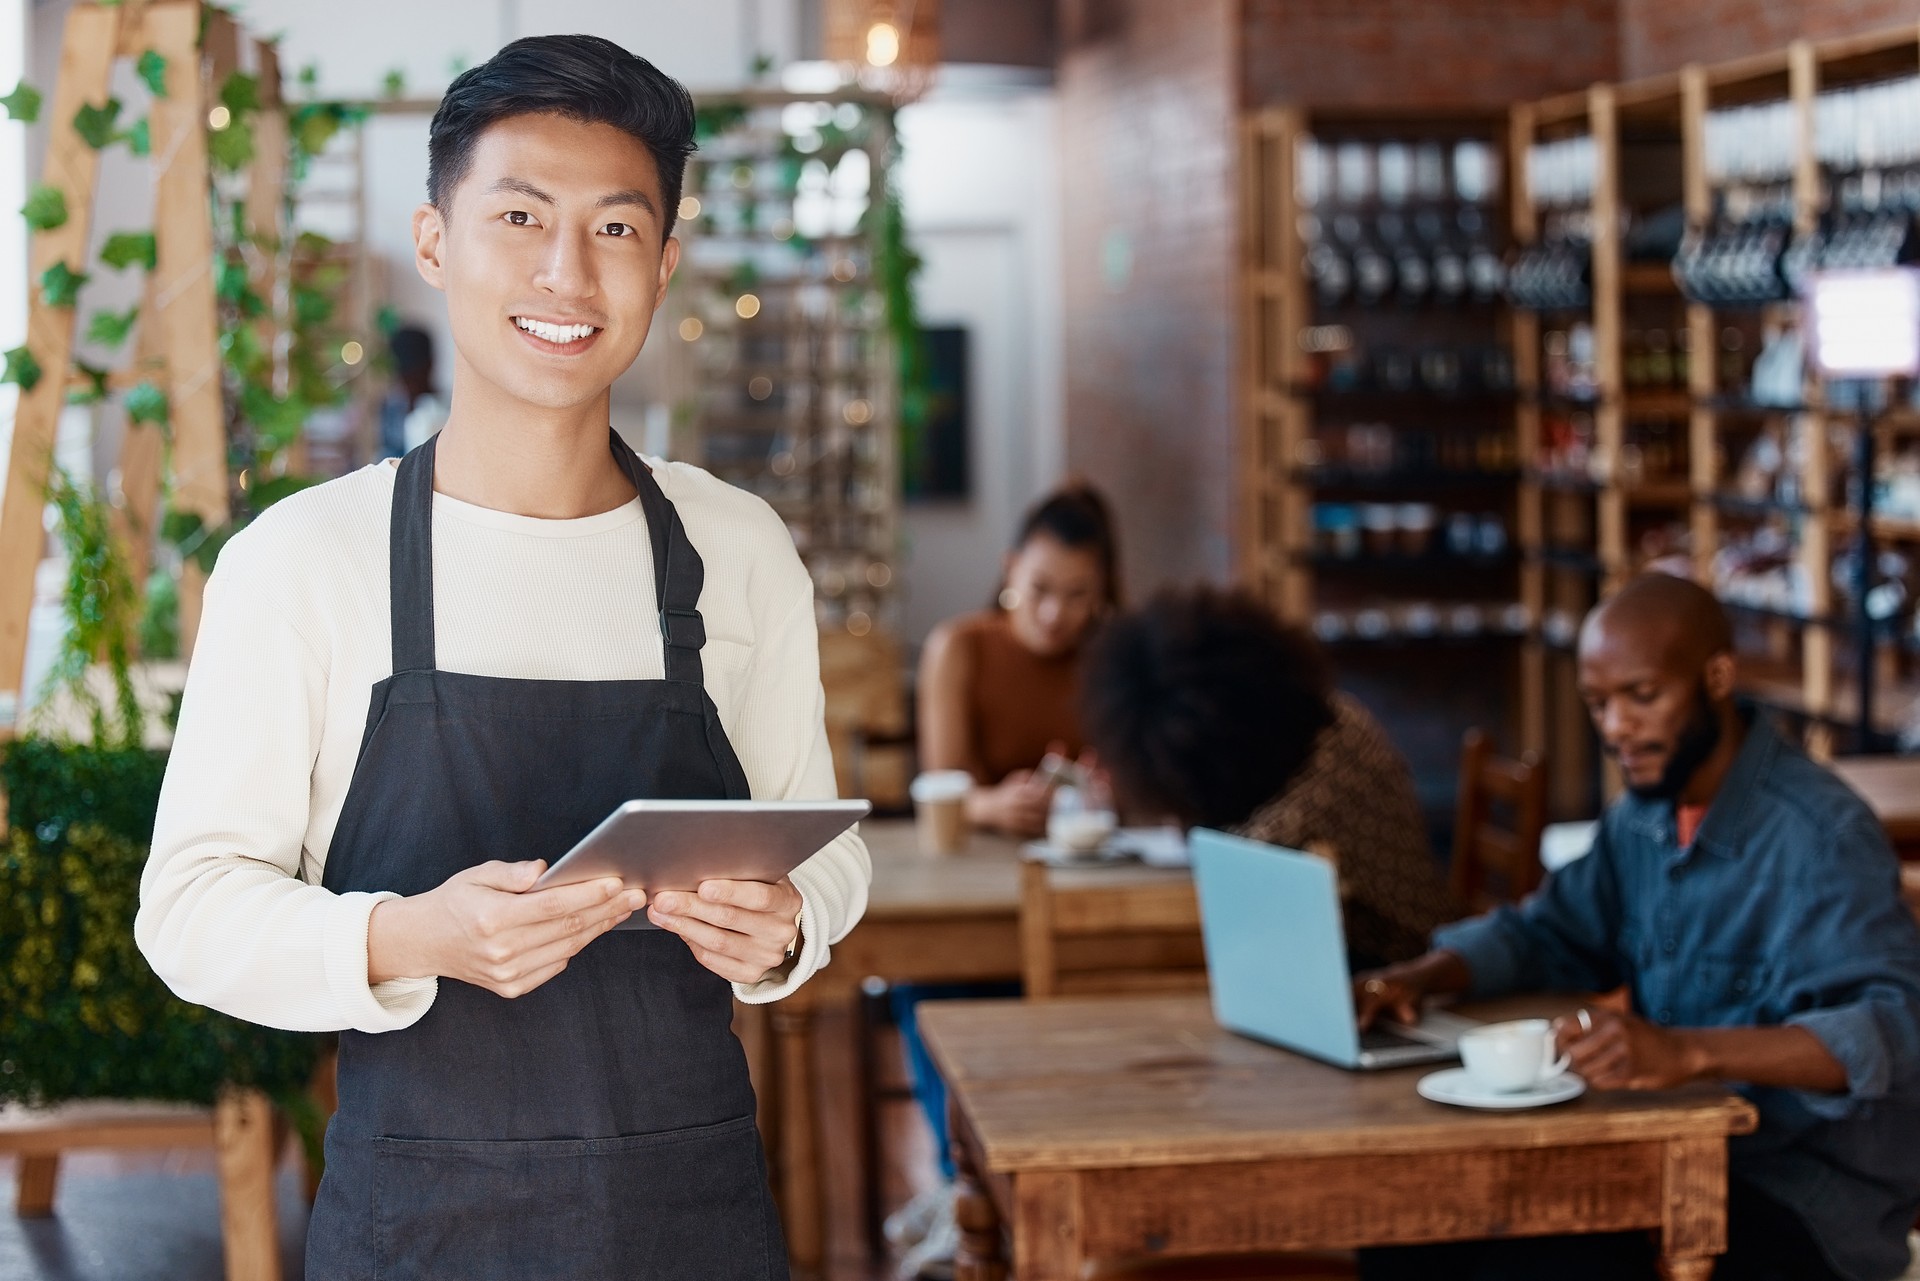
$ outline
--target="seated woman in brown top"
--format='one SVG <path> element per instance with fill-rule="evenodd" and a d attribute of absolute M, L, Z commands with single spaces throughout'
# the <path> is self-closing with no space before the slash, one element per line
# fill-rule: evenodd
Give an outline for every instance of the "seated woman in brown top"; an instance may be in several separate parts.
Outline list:
<path fill-rule="evenodd" d="M 923 650 L 918 687 L 921 767 L 928 770 L 958 769 L 968 771 L 977 783 L 967 800 L 968 817 L 975 825 L 1028 837 L 1045 831 L 1051 787 L 1033 773 L 1049 750 L 1074 758 L 1083 751 L 1077 706 L 1082 648 L 1095 626 L 1117 606 L 1117 552 L 1107 505 L 1091 487 L 1069 486 L 1046 498 L 1028 513 L 1004 562 L 1002 586 L 995 608 L 946 621 L 932 632 Z"/>
<path fill-rule="evenodd" d="M 1346 941 L 1356 967 L 1420 955 L 1432 928 L 1458 916 L 1430 850 L 1410 771 L 1379 725 L 1358 702 L 1334 689 L 1330 670 L 1320 647 L 1304 631 L 1284 625 L 1249 595 L 1202 590 L 1161 594 L 1141 610 L 1109 621 L 1087 655 L 1082 718 L 1090 745 L 1110 772 L 1123 806 L 1184 824 L 1222 829 L 1331 858 L 1338 868 Z"/>

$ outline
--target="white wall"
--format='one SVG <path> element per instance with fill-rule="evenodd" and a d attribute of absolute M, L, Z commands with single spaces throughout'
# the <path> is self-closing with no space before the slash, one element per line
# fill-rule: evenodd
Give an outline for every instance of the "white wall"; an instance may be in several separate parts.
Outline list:
<path fill-rule="evenodd" d="M 903 162 L 898 175 L 911 242 L 926 262 L 917 293 L 923 323 L 964 325 L 970 333 L 971 497 L 963 503 L 921 503 L 907 509 L 902 573 L 905 637 L 917 644 L 940 619 L 984 606 L 997 582 L 1001 556 L 1025 507 L 1062 477 L 1064 459 L 1057 142 L 1057 110 L 1050 90 L 963 88 L 953 85 L 949 85 L 899 113 Z"/>

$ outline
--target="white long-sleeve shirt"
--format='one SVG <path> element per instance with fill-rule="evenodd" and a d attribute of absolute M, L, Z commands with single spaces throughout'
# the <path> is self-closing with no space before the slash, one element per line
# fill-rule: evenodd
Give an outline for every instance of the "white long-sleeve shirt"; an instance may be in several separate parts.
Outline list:
<path fill-rule="evenodd" d="M 319 883 L 352 776 L 374 685 L 392 674 L 388 540 L 396 466 L 382 462 L 277 503 L 225 546 L 210 581 L 143 882 L 135 936 L 156 973 L 181 997 L 260 1024 L 295 1030 L 394 1030 L 417 1021 L 435 1000 L 435 979 L 367 982 L 367 920 L 382 894 L 334 893 Z M 546 680 L 660 679 L 665 669 L 647 525 L 638 498 L 614 511 L 566 521 L 495 512 L 436 494 L 432 535 L 436 664 L 445 671 Z M 704 680 L 756 799 L 831 799 L 837 791 L 824 725 L 811 583 L 783 523 L 764 502 L 690 465 L 646 459 L 704 561 Z M 815 973 L 865 909 L 871 864 L 858 834 L 847 834 L 803 863 L 790 877 L 804 899 L 801 955 L 781 977 L 735 988 L 746 1002 L 778 1000 Z"/>

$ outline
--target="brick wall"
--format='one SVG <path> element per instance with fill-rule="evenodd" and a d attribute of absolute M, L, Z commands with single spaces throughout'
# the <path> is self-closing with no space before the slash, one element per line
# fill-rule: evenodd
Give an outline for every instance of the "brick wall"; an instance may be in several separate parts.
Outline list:
<path fill-rule="evenodd" d="M 1166 582 L 1226 578 L 1231 569 L 1234 337 L 1237 4 L 1230 0 L 1068 0 L 1061 7 L 1059 72 L 1065 277 L 1063 295 L 1068 466 L 1115 497 L 1130 591 L 1136 595 Z"/>
<path fill-rule="evenodd" d="M 1913 0 L 1620 0 L 1622 73 L 1628 79 L 1669 72 L 1693 61 L 1712 63 L 1777 49 L 1798 38 L 1821 39 L 1869 32 L 1920 21 L 1920 4 Z"/>
<path fill-rule="evenodd" d="M 1253 104 L 1297 103 L 1324 106 L 1443 107 L 1497 107 L 1618 77 L 1620 0 L 1246 0 L 1246 99 Z M 1646 8 L 1682 8 L 1691 0 L 1662 0 Z M 1743 0 L 1725 0 L 1727 7 L 1737 7 Z"/>

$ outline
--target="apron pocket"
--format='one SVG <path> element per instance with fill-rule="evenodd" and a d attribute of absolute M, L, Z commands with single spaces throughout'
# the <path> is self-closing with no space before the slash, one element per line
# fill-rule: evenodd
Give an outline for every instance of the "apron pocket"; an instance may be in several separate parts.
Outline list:
<path fill-rule="evenodd" d="M 375 1137 L 376 1281 L 759 1281 L 787 1275 L 783 1259 L 776 1271 L 769 1256 L 770 1197 L 752 1116 L 703 1127 L 607 1139 L 524 1141 L 458 1141 Z"/>

